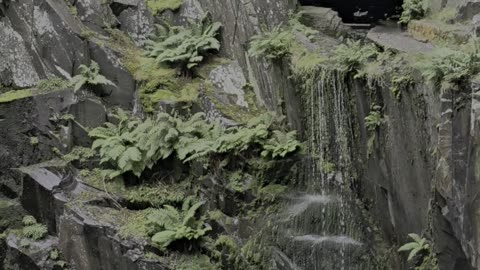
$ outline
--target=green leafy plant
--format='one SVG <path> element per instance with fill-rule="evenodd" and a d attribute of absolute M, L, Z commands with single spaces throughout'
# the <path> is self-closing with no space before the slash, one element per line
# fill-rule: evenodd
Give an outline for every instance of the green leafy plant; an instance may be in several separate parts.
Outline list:
<path fill-rule="evenodd" d="M 438 48 L 418 61 L 417 67 L 422 71 L 422 75 L 428 80 L 436 85 L 449 84 L 458 84 L 468 79 L 472 76 L 480 72 L 480 52 L 477 42 L 473 46 L 461 48 L 456 50 L 448 48 Z"/>
<path fill-rule="evenodd" d="M 371 60 L 376 58 L 379 53 L 376 47 L 372 44 L 364 45 L 359 41 L 347 40 L 346 44 L 342 44 L 334 50 L 331 60 L 336 67 L 337 68 L 345 72 L 350 72 L 355 71 L 361 69 L 363 65 Z"/>
<path fill-rule="evenodd" d="M 425 16 L 424 0 L 405 0 L 405 1 L 402 6 L 403 11 L 400 18 L 399 23 L 404 24 L 408 24 L 411 20 L 420 19 Z"/>
<path fill-rule="evenodd" d="M 371 110 L 368 116 L 365 117 L 365 125 L 369 131 L 374 131 L 376 130 L 383 124 L 384 120 L 381 111 L 381 107 L 377 105 L 373 105 Z"/>
<path fill-rule="evenodd" d="M 93 130 L 88 134 L 95 140 L 91 148 L 99 150 L 100 162 L 112 165 L 114 169 L 109 173 L 109 177 L 113 178 L 126 172 L 130 172 L 139 177 L 146 168 L 151 168 L 159 161 L 172 156 L 185 163 L 193 160 L 204 159 L 216 154 L 230 153 L 235 155 L 253 148 L 265 152 L 264 157 L 284 157 L 299 150 L 301 144 L 294 139 L 295 133 L 284 134 L 280 131 L 274 132 L 272 126 L 276 119 L 270 114 L 263 114 L 258 117 L 253 118 L 243 127 L 224 128 L 218 123 L 206 121 L 204 113 L 198 113 L 186 120 L 163 113 L 158 114 L 157 119 L 148 118 L 143 121 L 135 118 L 131 119 L 120 109 L 118 118 L 120 119 L 117 125 L 110 124 Z"/>
<path fill-rule="evenodd" d="M 431 249 L 430 245 L 426 239 L 421 237 L 418 234 L 412 233 L 407 235 L 414 241 L 405 244 L 398 249 L 398 252 L 409 252 L 407 260 L 412 261 L 416 256 L 421 256 L 421 264 L 417 267 L 414 268 L 417 270 L 437 270 L 439 269 L 437 260 Z"/>
<path fill-rule="evenodd" d="M 205 221 L 203 217 L 197 218 L 196 217 L 197 210 L 204 204 L 203 202 L 193 203 L 193 200 L 189 198 L 184 201 L 180 210 L 170 205 L 164 205 L 162 209 L 157 209 L 149 215 L 148 220 L 153 232 L 152 241 L 160 249 L 164 250 L 173 242 L 177 240 L 198 240 L 204 236 L 211 228 Z"/>
<path fill-rule="evenodd" d="M 202 23 L 200 27 L 185 28 L 180 26 L 174 27 L 160 28 L 160 34 L 146 43 L 146 48 L 148 52 L 148 56 L 156 59 L 157 64 L 163 64 L 178 65 L 182 68 L 191 69 L 199 65 L 207 54 L 213 51 L 218 51 L 220 48 L 220 41 L 216 38 L 222 25 L 218 22 L 212 23 L 205 19 Z"/>
<path fill-rule="evenodd" d="M 283 29 L 279 27 L 275 27 L 271 32 L 264 33 L 260 35 L 256 35 L 252 37 L 250 44 L 250 48 L 248 51 L 249 55 L 255 57 L 265 56 L 269 59 L 279 59 L 290 54 L 290 49 L 292 45 L 293 41 L 293 36 L 291 31 Z"/>
<path fill-rule="evenodd" d="M 410 74 L 406 75 L 394 75 L 391 80 L 391 91 L 394 95 L 397 100 L 400 100 L 402 92 L 402 90 L 405 90 L 414 83 L 414 81 Z"/>
<path fill-rule="evenodd" d="M 278 157 L 283 158 L 290 153 L 294 152 L 301 148 L 301 144 L 296 138 L 296 131 L 292 131 L 287 133 L 275 130 L 272 137 L 265 143 L 264 148 L 261 154 L 264 158 L 269 156 L 273 158 L 277 158 Z"/>
<path fill-rule="evenodd" d="M 80 65 L 79 68 L 80 73 L 72 78 L 71 82 L 74 87 L 75 92 L 82 88 L 85 85 L 91 86 L 100 85 L 110 85 L 115 86 L 115 84 L 109 80 L 104 76 L 100 74 L 100 68 L 98 64 L 93 60 L 89 66 L 84 65 Z"/>
<path fill-rule="evenodd" d="M 43 239 L 47 235 L 48 231 L 46 226 L 42 224 L 38 224 L 36 220 L 33 216 L 25 216 L 22 220 L 22 222 L 24 226 L 22 230 L 22 232 L 23 236 L 34 240 L 39 240 Z"/>

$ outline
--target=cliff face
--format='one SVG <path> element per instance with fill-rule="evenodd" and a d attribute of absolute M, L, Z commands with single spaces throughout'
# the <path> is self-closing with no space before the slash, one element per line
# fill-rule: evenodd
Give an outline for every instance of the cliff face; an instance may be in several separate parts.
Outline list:
<path fill-rule="evenodd" d="M 342 187 L 341 195 L 361 200 L 358 212 L 365 211 L 361 218 L 353 217 L 350 226 L 357 228 L 355 235 L 368 231 L 361 239 L 377 249 L 386 248 L 370 241 L 371 228 L 378 224 L 381 242 L 390 248 L 405 242 L 408 232 L 422 233 L 432 239 L 441 270 L 480 269 L 480 218 L 477 213 L 480 206 L 477 199 L 480 177 L 478 154 L 479 134 L 479 85 L 477 81 L 441 91 L 423 81 L 419 73 L 414 75 L 415 82 L 402 92 L 400 100 L 386 85 L 370 86 L 350 73 L 314 74 L 310 79 L 315 83 L 307 84 L 293 76 L 288 59 L 274 60 L 252 57 L 247 53 L 251 36 L 271 31 L 278 25 L 288 25 L 289 14 L 299 4 L 293 0 L 268 1 L 260 0 L 247 1 L 185 0 L 176 12 L 168 10 L 154 16 L 144 0 L 76 1 L 50 0 L 0 0 L 0 90 L 21 89 L 31 91 L 26 97 L 15 97 L 0 104 L 0 199 L 16 201 L 0 207 L 0 218 L 9 221 L 0 224 L 1 231 L 10 226 L 18 226 L 19 220 L 7 218 L 10 209 L 22 209 L 48 225 L 49 238 L 23 246 L 14 234 L 0 238 L 0 269 L 57 269 L 48 251 L 58 247 L 71 269 L 171 269 L 159 258 L 146 258 L 145 254 L 155 250 L 151 243 L 120 238 L 116 233 L 125 213 L 112 207 L 121 199 L 108 197 L 99 189 L 85 183 L 77 173 L 64 163 L 40 163 L 55 157 L 55 152 L 69 150 L 75 145 L 89 146 L 91 142 L 84 128 L 95 128 L 109 119 L 108 112 L 112 107 L 119 106 L 141 115 L 138 80 L 126 66 L 123 49 L 109 43 L 115 39 L 112 28 L 132 37 L 135 46 L 142 46 L 155 28 L 154 24 L 166 20 L 175 25 L 186 25 L 191 21 L 199 23 L 205 16 L 222 23 L 220 56 L 228 59 L 228 63 L 215 67 L 204 75 L 214 83 L 214 93 L 224 104 L 218 104 L 204 96 L 198 110 L 229 125 L 233 122 L 222 110 L 222 105 L 233 105 L 253 110 L 247 99 L 246 85 L 255 92 L 254 104 L 287 116 L 290 127 L 298 131 L 307 143 L 307 152 L 324 162 L 335 164 L 335 172 L 310 178 L 320 181 L 331 181 Z M 98 63 L 103 74 L 116 85 L 100 87 L 94 96 L 78 97 L 67 87 L 43 93 L 37 86 L 40 81 L 55 76 L 71 80 L 81 64 L 88 64 L 92 60 Z M 313 52 L 329 52 L 340 44 L 335 34 L 366 38 L 364 33 L 359 34 L 341 23 L 338 17 L 329 10 L 316 13 L 307 8 L 310 25 L 335 36 L 322 35 L 313 43 L 300 33 L 294 38 Z M 471 20 L 476 14 L 476 1 L 431 1 L 432 10 L 445 6 L 457 8 L 457 19 Z M 385 122 L 375 131 L 375 142 L 371 143 L 372 134 L 364 124 L 373 105 L 381 106 Z M 236 213 L 234 201 L 229 201 L 230 194 L 217 194 L 210 204 L 222 205 L 224 211 Z M 277 269 L 296 269 L 292 259 L 280 251 L 275 263 Z M 406 269 L 406 262 L 393 255 L 390 264 L 380 269 Z M 245 230 L 238 219 L 234 229 L 224 229 L 236 237 L 251 233 L 253 229 Z M 75 121 L 67 121 L 59 116 L 65 113 L 73 114 Z M 329 25 L 318 24 L 327 16 Z M 79 196 L 87 190 L 90 198 Z M 282 169 L 274 175 L 287 174 Z M 176 105 L 165 103 L 162 108 Z M 386 45 L 374 39 L 380 47 Z M 236 96 L 233 102 L 227 97 Z"/>

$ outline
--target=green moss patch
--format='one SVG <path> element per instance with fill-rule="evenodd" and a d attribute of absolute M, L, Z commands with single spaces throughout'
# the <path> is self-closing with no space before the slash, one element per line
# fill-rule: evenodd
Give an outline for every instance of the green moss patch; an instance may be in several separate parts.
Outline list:
<path fill-rule="evenodd" d="M 13 90 L 0 95 L 0 103 L 5 103 L 33 96 L 34 94 L 34 90 L 30 89 L 25 89 L 23 90 Z"/>
<path fill-rule="evenodd" d="M 180 8 L 182 4 L 182 0 L 147 0 L 147 4 L 148 6 L 152 11 L 154 15 L 156 15 L 161 13 L 166 10 L 170 10 L 174 11 L 179 9 Z"/>

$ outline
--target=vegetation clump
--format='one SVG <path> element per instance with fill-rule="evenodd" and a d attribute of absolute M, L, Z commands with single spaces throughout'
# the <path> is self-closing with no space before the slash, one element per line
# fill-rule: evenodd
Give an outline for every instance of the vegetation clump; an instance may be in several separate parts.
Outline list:
<path fill-rule="evenodd" d="M 301 33 L 312 41 L 319 32 L 301 23 L 300 19 L 304 13 L 300 12 L 294 14 L 290 14 L 290 18 L 286 27 L 276 26 L 272 31 L 253 36 L 250 42 L 250 48 L 248 52 L 250 56 L 257 57 L 263 56 L 271 60 L 277 60 L 290 55 L 295 44 L 295 33 Z"/>
<path fill-rule="evenodd" d="M 211 229 L 210 225 L 206 224 L 204 217 L 197 218 L 196 215 L 197 211 L 203 204 L 203 202 L 194 203 L 192 199 L 188 199 L 184 201 L 180 210 L 170 205 L 164 205 L 163 208 L 154 210 L 148 217 L 149 225 L 152 226 L 153 235 L 151 239 L 154 244 L 161 249 L 164 250 L 173 242 L 179 240 L 188 240 L 186 241 L 198 240 L 204 236 Z"/>
<path fill-rule="evenodd" d="M 25 216 L 22 221 L 22 222 L 24 226 L 22 230 L 22 235 L 33 240 L 40 240 L 46 237 L 48 231 L 46 226 L 42 224 L 37 223 L 36 219 L 32 216 Z"/>
<path fill-rule="evenodd" d="M 264 56 L 269 59 L 276 60 L 274 59 L 279 59 L 290 54 L 290 49 L 292 45 L 293 41 L 293 36 L 290 30 L 283 30 L 279 27 L 275 27 L 271 32 L 265 33 L 261 35 L 257 35 L 252 37 L 250 44 L 249 55 L 255 57 Z"/>
<path fill-rule="evenodd" d="M 420 265 L 414 268 L 416 270 L 439 270 L 438 266 L 437 261 L 431 249 L 430 245 L 427 240 L 414 233 L 408 234 L 408 235 L 413 241 L 405 244 L 398 249 L 399 252 L 409 252 L 408 256 L 407 261 L 412 261 L 416 257 L 420 257 L 421 261 Z"/>
<path fill-rule="evenodd" d="M 439 48 L 424 56 L 420 60 L 417 65 L 420 70 L 421 70 L 424 77 L 435 85 L 444 87 L 452 84 L 457 85 L 469 79 L 480 72 L 480 50 L 477 42 L 474 42 L 457 50 L 448 48 Z"/>
<path fill-rule="evenodd" d="M 95 139 L 92 149 L 99 149 L 101 163 L 107 163 L 115 167 L 109 174 L 110 179 L 130 171 L 139 178 L 145 168 L 151 168 L 159 161 L 172 156 L 185 163 L 190 161 L 207 158 L 211 155 L 229 153 L 239 153 L 259 145 L 264 157 L 284 157 L 299 150 L 301 145 L 294 138 L 294 133 L 283 134 L 281 131 L 273 132 L 274 116 L 268 113 L 250 120 L 245 127 L 224 128 L 218 123 L 212 123 L 205 120 L 204 114 L 198 113 L 185 121 L 178 117 L 174 117 L 165 113 L 159 113 L 155 119 L 148 118 L 143 121 L 135 118 L 130 119 L 126 113 L 120 110 L 117 116 L 119 120 L 117 125 L 107 123 L 105 127 L 100 127 L 93 130 L 88 134 Z"/>
<path fill-rule="evenodd" d="M 370 61 L 375 60 L 379 53 L 377 48 L 371 44 L 364 45 L 359 41 L 349 40 L 344 44 L 342 44 L 335 49 L 332 56 L 330 60 L 335 67 L 341 71 L 346 72 L 351 72 L 360 70 L 364 65 Z"/>
<path fill-rule="evenodd" d="M 365 117 L 365 125 L 369 131 L 374 131 L 376 130 L 383 124 L 384 120 L 381 111 L 381 107 L 378 105 L 373 105 L 371 110 L 368 116 Z"/>
<path fill-rule="evenodd" d="M 146 48 L 148 52 L 148 56 L 156 59 L 157 64 L 162 64 L 177 65 L 184 69 L 191 69 L 199 65 L 207 54 L 213 51 L 218 51 L 220 48 L 220 41 L 216 38 L 222 25 L 218 22 L 210 23 L 208 19 L 204 19 L 199 27 L 184 28 L 180 26 L 174 27 L 168 27 L 160 30 L 160 34 L 153 39 L 147 42 Z"/>
<path fill-rule="evenodd" d="M 102 85 L 110 85 L 115 86 L 115 84 L 109 80 L 104 76 L 100 74 L 100 68 L 98 64 L 93 60 L 89 66 L 83 65 L 79 66 L 80 73 L 72 78 L 71 82 L 74 87 L 75 92 L 81 89 L 85 85 L 89 86 Z"/>

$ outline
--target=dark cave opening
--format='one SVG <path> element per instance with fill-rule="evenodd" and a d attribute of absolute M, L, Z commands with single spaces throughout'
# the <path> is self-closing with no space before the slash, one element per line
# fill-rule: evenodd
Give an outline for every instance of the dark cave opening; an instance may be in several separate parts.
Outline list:
<path fill-rule="evenodd" d="M 318 6 L 331 8 L 339 13 L 339 15 L 345 23 L 373 23 L 379 20 L 385 19 L 401 13 L 401 6 L 404 0 L 300 0 L 301 5 Z"/>

